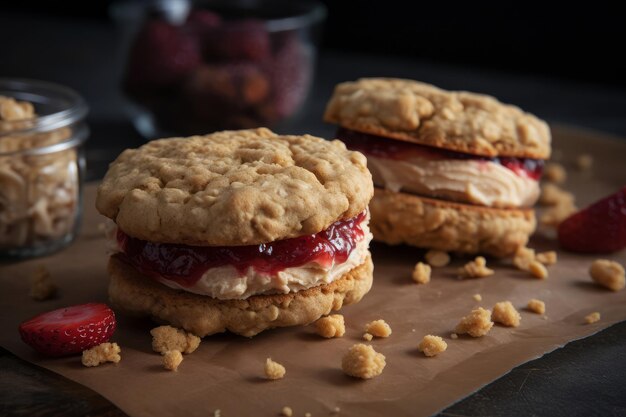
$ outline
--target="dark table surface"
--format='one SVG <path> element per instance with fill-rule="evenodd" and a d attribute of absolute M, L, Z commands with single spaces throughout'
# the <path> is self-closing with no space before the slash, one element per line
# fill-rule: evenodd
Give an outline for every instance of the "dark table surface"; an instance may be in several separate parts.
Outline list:
<path fill-rule="evenodd" d="M 95 180 L 102 176 L 108 163 L 124 148 L 140 145 L 144 141 L 134 130 L 124 113 L 124 100 L 118 89 L 118 78 L 122 63 L 117 32 L 112 23 L 6 13 L 0 16 L 0 39 L 4 39 L 0 64 L 0 77 L 36 78 L 72 86 L 85 97 L 91 109 L 88 119 L 92 134 L 87 146 L 88 178 Z M 522 74 L 506 74 L 485 69 L 451 67 L 414 58 L 367 55 L 336 51 L 322 51 L 318 62 L 318 75 L 308 104 L 298 119 L 283 130 L 293 133 L 309 133 L 330 138 L 335 129 L 320 122 L 325 103 L 336 83 L 365 76 L 385 76 L 417 79 L 450 89 L 463 89 L 491 94 L 506 102 L 511 102 L 553 123 L 562 123 L 604 131 L 626 137 L 626 89 L 599 83 L 593 84 Z M 626 416 L 626 348 L 626 322 L 622 322 L 591 337 L 571 343 L 556 351 L 521 366 L 442 412 L 442 416 Z M 88 389 L 45 370 L 32 366 L 0 348 L 0 416 L 120 416 L 125 415 L 102 397 Z"/>

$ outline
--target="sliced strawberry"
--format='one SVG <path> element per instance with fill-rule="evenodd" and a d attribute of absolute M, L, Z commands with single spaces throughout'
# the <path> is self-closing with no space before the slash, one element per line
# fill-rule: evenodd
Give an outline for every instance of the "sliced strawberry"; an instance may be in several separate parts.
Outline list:
<path fill-rule="evenodd" d="M 578 252 L 593 253 L 605 253 L 617 251 L 626 247 L 626 186 L 616 193 L 602 199 L 582 210 L 574 214 L 561 223 L 558 230 L 558 238 L 560 243 L 565 249 Z"/>
<path fill-rule="evenodd" d="M 19 329 L 22 340 L 40 353 L 49 356 L 62 356 L 80 353 L 84 350 L 108 341 L 116 329 L 115 313 L 106 305 L 101 303 L 88 303 L 59 309 L 38 315 L 20 324 Z"/>

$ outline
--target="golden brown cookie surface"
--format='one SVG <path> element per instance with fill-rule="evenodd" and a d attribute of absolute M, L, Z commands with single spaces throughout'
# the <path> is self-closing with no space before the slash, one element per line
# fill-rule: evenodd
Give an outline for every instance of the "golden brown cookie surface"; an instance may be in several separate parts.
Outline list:
<path fill-rule="evenodd" d="M 264 128 L 247 130 L 218 132 L 211 135 L 155 140 L 137 149 L 126 150 L 112 163 L 99 189 L 96 205 L 100 213 L 114 220 L 123 231 L 132 236 L 151 241 L 197 245 L 251 245 L 316 233 L 338 220 L 353 217 L 365 210 L 373 192 L 372 180 L 363 155 L 357 152 L 348 151 L 342 143 L 309 136 L 280 136 Z"/>
<path fill-rule="evenodd" d="M 111 302 L 120 309 L 132 314 L 151 316 L 160 321 L 165 321 L 202 337 L 228 330 L 241 335 L 251 337 L 266 329 L 308 324 L 345 305 L 358 302 L 369 290 L 372 284 L 373 264 L 369 255 L 363 264 L 353 269 L 338 279 L 328 284 L 289 294 L 263 295 L 253 296 L 244 300 L 219 300 L 204 296 L 170 289 L 138 273 L 135 269 L 113 256 L 109 262 L 109 273 L 111 277 L 109 292 Z"/>
<path fill-rule="evenodd" d="M 472 154 L 488 156 L 512 156 L 545 159 L 549 158 L 551 137 L 548 125 L 543 121 L 517 107 L 504 104 L 490 96 L 461 91 L 446 91 L 431 85 L 410 80 L 383 78 L 366 78 L 337 85 L 325 113 L 324 120 L 357 131 Z"/>
<path fill-rule="evenodd" d="M 370 227 L 375 239 L 390 244 L 404 244 L 450 252 L 473 253 L 484 253 L 499 257 L 509 256 L 525 245 L 535 228 L 536 222 L 533 209 L 496 209 L 449 202 L 376 188 L 370 207 L 371 216 Z"/>

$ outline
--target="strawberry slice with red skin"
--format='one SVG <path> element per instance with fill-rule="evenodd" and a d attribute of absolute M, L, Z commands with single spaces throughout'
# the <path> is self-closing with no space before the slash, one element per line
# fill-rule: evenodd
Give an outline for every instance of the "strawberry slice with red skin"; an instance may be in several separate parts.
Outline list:
<path fill-rule="evenodd" d="M 572 215 L 560 224 L 558 230 L 558 238 L 562 247 L 571 251 L 587 253 L 608 253 L 617 251 L 626 247 L 626 186 L 617 192 L 596 202 L 588 207 Z"/>
<path fill-rule="evenodd" d="M 41 354 L 54 357 L 71 355 L 80 353 L 84 350 L 108 341 L 114 333 L 116 326 L 115 314 L 106 304 L 98 303 L 89 303 L 59 309 L 40 314 L 20 324 L 19 331 L 23 341 Z"/>

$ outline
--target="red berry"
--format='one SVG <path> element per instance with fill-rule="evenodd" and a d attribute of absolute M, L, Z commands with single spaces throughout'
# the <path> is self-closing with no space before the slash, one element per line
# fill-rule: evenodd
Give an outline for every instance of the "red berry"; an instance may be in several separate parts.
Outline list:
<path fill-rule="evenodd" d="M 561 223 L 558 229 L 558 238 L 560 243 L 565 249 L 578 252 L 593 253 L 605 253 L 617 251 L 626 247 L 626 186 L 616 193 L 602 199 L 582 210 L 574 214 Z"/>
<path fill-rule="evenodd" d="M 192 10 L 187 18 L 187 25 L 199 31 L 209 29 L 213 29 L 219 26 L 222 21 L 220 16 L 212 12 L 206 10 L 196 9 Z"/>
<path fill-rule="evenodd" d="M 62 356 L 80 353 L 84 350 L 108 341 L 116 329 L 115 313 L 106 305 L 101 303 L 88 303 L 59 309 L 38 315 L 20 324 L 19 329 L 22 340 L 40 353 L 47 356 Z"/>
<path fill-rule="evenodd" d="M 265 27 L 262 22 L 251 19 L 225 23 L 215 30 L 209 31 L 203 39 L 203 49 L 205 57 L 210 61 L 252 61 L 257 62 L 264 61 L 270 57 L 271 51 L 269 35 Z"/>
<path fill-rule="evenodd" d="M 126 85 L 131 90 L 144 87 L 166 87 L 178 82 L 201 63 L 201 55 L 195 38 L 178 27 L 161 20 L 151 20 L 145 24 L 137 36 L 131 49 L 126 76 Z"/>
<path fill-rule="evenodd" d="M 283 45 L 276 53 L 270 71 L 270 79 L 272 80 L 274 96 L 274 110 L 278 117 L 281 118 L 290 116 L 298 110 L 303 103 L 305 99 L 312 82 L 313 58 L 311 48 L 298 39 L 295 35 L 286 39 Z"/>

